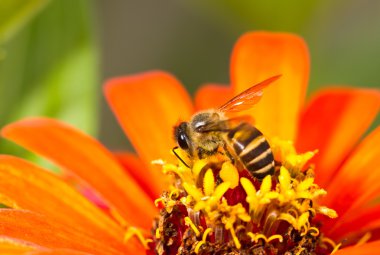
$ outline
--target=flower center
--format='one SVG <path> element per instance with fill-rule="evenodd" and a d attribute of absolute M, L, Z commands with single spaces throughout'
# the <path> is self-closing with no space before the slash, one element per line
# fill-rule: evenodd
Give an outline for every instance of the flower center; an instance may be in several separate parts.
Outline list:
<path fill-rule="evenodd" d="M 340 247 L 322 234 L 319 230 L 318 218 L 328 217 L 333 218 L 337 217 L 336 212 L 318 203 L 318 198 L 327 193 L 314 182 L 314 167 L 307 163 L 317 152 L 309 152 L 302 154 L 297 154 L 291 142 L 274 139 L 270 142 L 276 163 L 275 174 L 266 176 L 261 180 L 256 179 L 245 169 L 237 169 L 230 159 L 222 153 L 213 155 L 203 159 L 196 159 L 190 164 L 185 164 L 181 161 L 176 164 L 163 164 L 164 173 L 170 177 L 171 184 L 168 190 L 155 202 L 160 209 L 160 213 L 154 223 L 151 250 L 147 253 L 169 254 L 330 254 Z M 185 153 L 181 151 L 176 151 L 185 159 Z"/>

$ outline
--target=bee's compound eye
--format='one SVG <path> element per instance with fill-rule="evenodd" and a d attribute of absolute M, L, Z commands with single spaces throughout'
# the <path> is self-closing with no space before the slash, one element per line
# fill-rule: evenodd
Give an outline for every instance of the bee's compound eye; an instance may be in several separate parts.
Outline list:
<path fill-rule="evenodd" d="M 180 135 L 179 133 L 178 140 L 178 145 L 179 145 L 181 149 L 185 150 L 189 149 L 189 145 L 188 142 L 186 135 L 187 134 L 182 133 Z"/>

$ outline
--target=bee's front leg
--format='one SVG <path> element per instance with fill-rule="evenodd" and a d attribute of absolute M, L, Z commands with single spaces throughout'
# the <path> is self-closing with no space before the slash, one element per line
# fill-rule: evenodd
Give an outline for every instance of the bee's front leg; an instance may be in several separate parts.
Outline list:
<path fill-rule="evenodd" d="M 202 159 L 215 154 L 217 153 L 217 148 L 212 150 L 208 150 L 204 148 L 200 147 L 198 147 L 197 150 L 197 152 L 199 159 Z"/>

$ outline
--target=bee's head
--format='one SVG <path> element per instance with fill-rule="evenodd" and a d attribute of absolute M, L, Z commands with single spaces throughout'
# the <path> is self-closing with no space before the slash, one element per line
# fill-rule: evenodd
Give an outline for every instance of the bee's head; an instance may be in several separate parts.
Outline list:
<path fill-rule="evenodd" d="M 191 139 L 189 133 L 189 123 L 187 122 L 181 122 L 179 125 L 175 126 L 174 131 L 174 136 L 175 140 L 179 147 L 187 152 L 191 155 L 192 153 L 192 146 Z"/>

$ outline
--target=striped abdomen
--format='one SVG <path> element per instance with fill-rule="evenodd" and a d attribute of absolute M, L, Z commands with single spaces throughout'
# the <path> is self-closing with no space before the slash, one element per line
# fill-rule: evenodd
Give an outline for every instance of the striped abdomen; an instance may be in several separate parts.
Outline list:
<path fill-rule="evenodd" d="M 272 175 L 274 172 L 274 158 L 269 144 L 263 135 L 258 129 L 251 125 L 247 123 L 241 123 L 240 125 L 228 132 L 227 136 L 229 141 L 240 160 L 246 168 L 253 176 L 259 179 L 263 179 L 267 175 Z"/>

